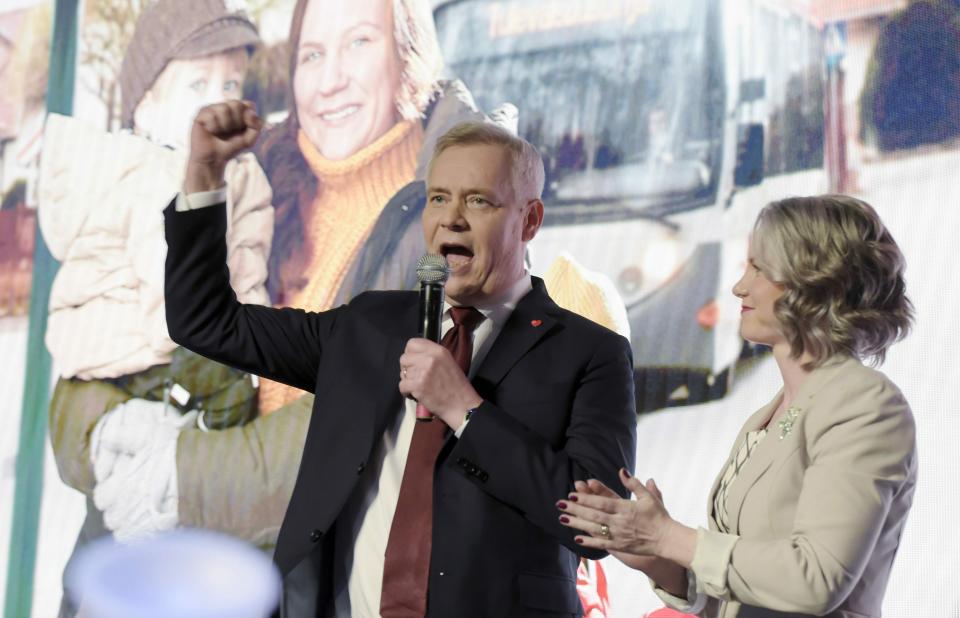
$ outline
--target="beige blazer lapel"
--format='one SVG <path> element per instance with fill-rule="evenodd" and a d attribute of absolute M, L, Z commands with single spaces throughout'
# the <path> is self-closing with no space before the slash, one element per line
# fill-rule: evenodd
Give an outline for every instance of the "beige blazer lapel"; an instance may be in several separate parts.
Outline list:
<path fill-rule="evenodd" d="M 711 529 L 716 530 L 720 529 L 716 523 L 714 509 L 714 498 L 726 469 L 735 457 L 743 440 L 748 432 L 759 428 L 772 413 L 779 403 L 782 396 L 782 389 L 780 389 L 770 402 L 751 415 L 743 426 L 735 439 L 728 456 L 715 478 L 708 495 L 708 522 Z"/>
<path fill-rule="evenodd" d="M 741 469 L 739 474 L 729 487 L 726 499 L 726 506 L 731 534 L 740 534 L 739 522 L 741 513 L 748 493 L 776 460 L 794 451 L 800 438 L 798 431 L 793 431 L 781 438 L 781 429 L 775 424 L 768 428 L 766 436 L 761 440 Z"/>
<path fill-rule="evenodd" d="M 777 459 L 788 455 L 794 451 L 802 439 L 802 428 L 805 410 L 809 410 L 816 396 L 830 380 L 839 373 L 847 362 L 859 362 L 849 357 L 842 357 L 830 361 L 812 371 L 800 387 L 790 407 L 799 409 L 798 415 L 792 426 L 793 430 L 785 433 L 778 422 L 769 427 L 767 434 L 751 455 L 730 487 L 726 499 L 726 505 L 731 533 L 740 534 L 739 521 L 746 497 L 750 490 Z M 732 450 L 731 458 L 735 455 L 740 443 L 748 431 L 759 428 L 779 402 L 782 394 L 782 389 L 773 401 L 752 416 L 742 430 Z M 711 506 L 713 494 L 719 481 L 719 476 L 711 493 Z"/>

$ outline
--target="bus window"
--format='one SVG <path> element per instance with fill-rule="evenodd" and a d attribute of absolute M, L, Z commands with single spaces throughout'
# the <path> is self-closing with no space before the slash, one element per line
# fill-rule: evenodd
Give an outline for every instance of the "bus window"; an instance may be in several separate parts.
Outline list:
<path fill-rule="evenodd" d="M 791 12 L 787 2 L 768 0 L 752 4 L 746 34 L 741 43 L 748 49 L 765 49 L 765 54 L 743 53 L 744 71 L 748 76 L 761 76 L 765 84 L 765 115 L 767 142 L 765 150 L 764 176 L 774 176 L 823 166 L 824 106 L 823 74 L 823 43 L 821 34 L 810 22 L 808 18 Z"/>
<path fill-rule="evenodd" d="M 542 150 L 547 176 L 545 202 L 550 213 L 545 222 L 556 225 L 665 215 L 714 203 L 718 183 L 723 125 L 723 77 L 718 25 L 713 4 L 697 0 L 512 0 L 497 1 L 463 0 L 437 7 L 434 16 L 446 60 L 454 75 L 464 81 L 484 110 L 508 101 L 520 108 L 519 133 Z"/>

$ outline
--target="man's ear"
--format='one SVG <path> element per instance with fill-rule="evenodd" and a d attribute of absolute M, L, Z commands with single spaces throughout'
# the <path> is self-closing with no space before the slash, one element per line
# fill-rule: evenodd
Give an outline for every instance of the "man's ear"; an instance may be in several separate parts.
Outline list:
<path fill-rule="evenodd" d="M 535 199 L 528 202 L 525 207 L 522 232 L 522 240 L 527 243 L 535 237 L 542 224 L 544 213 L 544 205 L 540 199 Z"/>

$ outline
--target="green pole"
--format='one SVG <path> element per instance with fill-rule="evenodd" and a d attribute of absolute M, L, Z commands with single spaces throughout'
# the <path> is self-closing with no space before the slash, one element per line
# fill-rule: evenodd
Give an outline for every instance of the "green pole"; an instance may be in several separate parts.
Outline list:
<path fill-rule="evenodd" d="M 4 606 L 4 618 L 25 618 L 31 615 L 41 499 L 43 486 L 45 444 L 51 375 L 51 359 L 44 342 L 51 285 L 58 266 L 37 228 L 35 232 L 35 245 L 30 303 L 25 375 L 18 449 L 16 461 L 13 513 Z M 78 0 L 56 0 L 55 7 L 46 103 L 47 111 L 68 115 L 72 114 L 77 36 Z"/>

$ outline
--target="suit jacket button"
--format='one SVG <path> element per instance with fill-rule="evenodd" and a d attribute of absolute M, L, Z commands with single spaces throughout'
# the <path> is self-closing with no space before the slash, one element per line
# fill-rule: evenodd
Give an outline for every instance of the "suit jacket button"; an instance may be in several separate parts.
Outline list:
<path fill-rule="evenodd" d="M 322 535 L 322 533 L 319 529 L 315 529 L 310 532 L 309 538 L 310 537 L 311 542 L 315 543 L 319 541 Z"/>
<path fill-rule="evenodd" d="M 356 471 L 358 475 L 362 473 L 364 471 L 365 467 L 365 463 L 361 462 L 358 466 Z"/>

